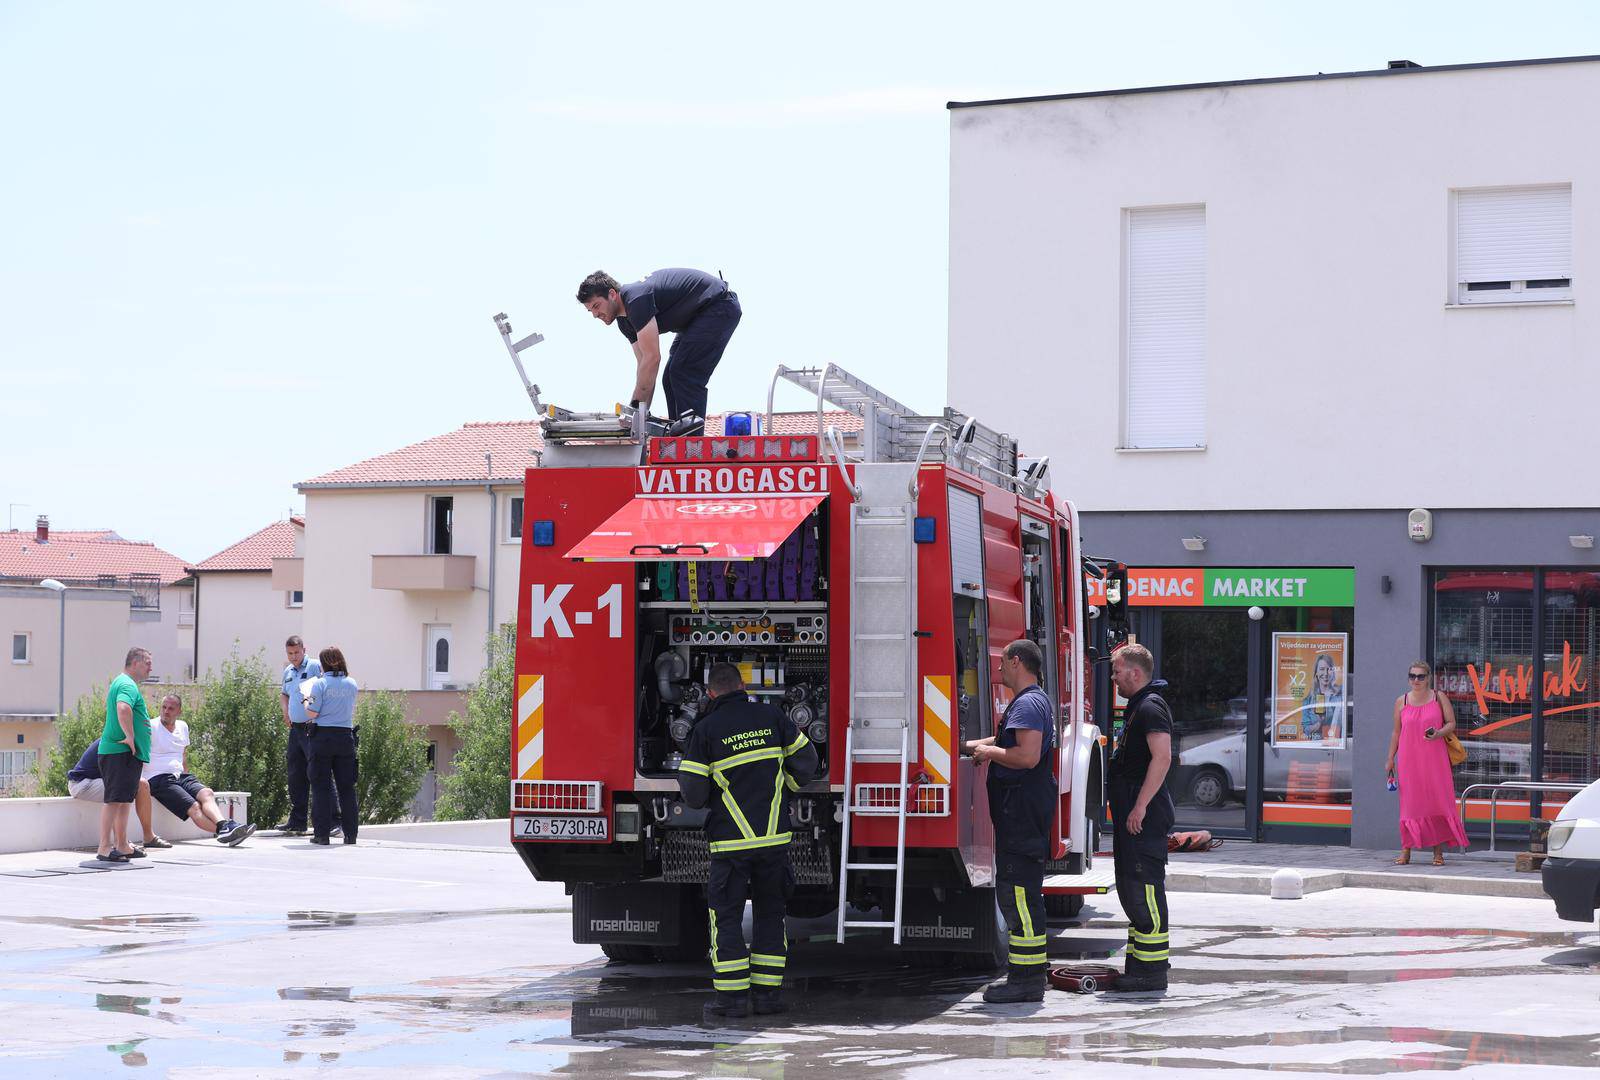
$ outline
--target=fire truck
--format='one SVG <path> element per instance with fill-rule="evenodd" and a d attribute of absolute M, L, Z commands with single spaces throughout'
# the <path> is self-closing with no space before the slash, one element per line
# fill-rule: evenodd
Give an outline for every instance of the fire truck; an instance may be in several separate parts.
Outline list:
<path fill-rule="evenodd" d="M 1092 867 L 1101 812 L 1102 741 L 1087 712 L 1083 557 L 1075 508 L 1051 492 L 1048 459 L 1022 457 L 1015 440 L 953 409 L 923 416 L 836 366 L 775 370 L 765 412 L 713 436 L 684 436 L 634 410 L 583 414 L 543 404 L 520 359 L 541 335 L 515 340 L 503 314 L 495 320 L 542 423 L 542 460 L 526 471 L 511 740 L 511 844 L 538 880 L 564 882 L 574 899 L 574 941 L 598 944 L 613 960 L 693 959 L 707 950 L 705 814 L 679 796 L 675 770 L 705 703 L 708 668 L 721 660 L 739 665 L 749 694 L 782 710 L 819 747 L 819 774 L 793 795 L 791 936 L 849 941 L 874 934 L 907 951 L 985 968 L 1003 963 L 1008 941 L 994 901 L 993 836 L 982 766 L 963 750 L 965 741 L 993 735 L 1009 697 L 998 675 L 1003 647 L 1022 636 L 1038 642 L 1045 657 L 1044 687 L 1057 704 L 1060 796 L 1047 902 L 1060 915 L 1113 885 L 1108 863 Z M 772 406 L 779 387 L 806 393 L 806 412 L 777 414 Z M 847 413 L 861 419 L 848 434 L 833 421 Z"/>

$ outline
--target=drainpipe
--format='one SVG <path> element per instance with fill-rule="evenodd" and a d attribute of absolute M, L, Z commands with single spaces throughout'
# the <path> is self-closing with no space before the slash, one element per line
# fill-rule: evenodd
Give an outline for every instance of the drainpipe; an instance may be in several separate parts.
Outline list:
<path fill-rule="evenodd" d="M 485 488 L 489 501 L 489 523 L 487 629 L 486 645 L 495 632 L 495 609 L 496 559 L 498 544 L 498 538 L 496 530 L 497 500 L 493 487 L 492 454 L 487 451 L 484 455 L 486 464 L 486 481 Z"/>

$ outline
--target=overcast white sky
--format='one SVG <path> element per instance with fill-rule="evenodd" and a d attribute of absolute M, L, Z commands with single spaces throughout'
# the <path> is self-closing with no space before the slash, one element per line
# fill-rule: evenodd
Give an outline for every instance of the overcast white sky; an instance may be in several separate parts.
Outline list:
<path fill-rule="evenodd" d="M 629 392 L 631 357 L 620 335 L 593 322 L 572 298 L 579 279 L 599 267 L 626 281 L 670 264 L 721 270 L 740 294 L 746 316 L 712 387 L 712 409 L 757 407 L 774 364 L 836 360 L 921 409 L 944 405 L 948 100 L 1377 68 L 1393 57 L 1434 64 L 1600 53 L 1600 5 L 1474 3 L 1052 3 L 562 4 L 339 0 L 240 4 L 0 2 L 0 507 L 19 528 L 46 512 L 58 528 L 110 527 L 197 561 L 301 505 L 294 481 L 479 420 L 527 417 L 529 408 L 489 320 L 497 310 L 549 339 L 535 351 L 546 398 L 573 408 L 604 407 Z M 1034 282 L 995 282 L 995 319 L 1049 318 L 1049 290 Z"/>

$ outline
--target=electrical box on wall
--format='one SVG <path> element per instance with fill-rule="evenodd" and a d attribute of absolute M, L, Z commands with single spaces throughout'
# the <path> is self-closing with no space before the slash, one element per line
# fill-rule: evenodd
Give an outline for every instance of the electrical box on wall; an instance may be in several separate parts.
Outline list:
<path fill-rule="evenodd" d="M 1426 509 L 1418 508 L 1410 511 L 1407 517 L 1407 524 L 1408 536 L 1412 541 L 1423 542 L 1430 540 L 1432 536 L 1433 526 L 1432 512 Z"/>

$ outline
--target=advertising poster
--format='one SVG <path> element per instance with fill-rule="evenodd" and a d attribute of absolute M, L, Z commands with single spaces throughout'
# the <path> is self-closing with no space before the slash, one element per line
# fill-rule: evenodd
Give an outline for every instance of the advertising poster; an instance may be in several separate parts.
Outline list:
<path fill-rule="evenodd" d="M 1346 694 L 1348 668 L 1348 633 L 1277 632 L 1272 635 L 1272 707 L 1271 742 L 1273 747 L 1292 746 L 1336 750 L 1345 748 L 1348 731 L 1348 705 Z"/>

